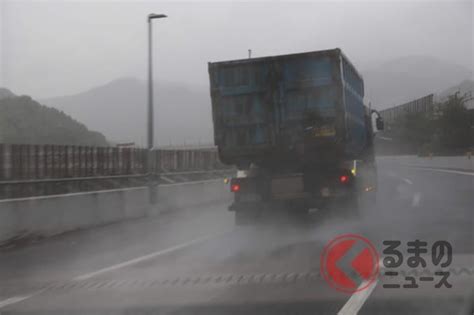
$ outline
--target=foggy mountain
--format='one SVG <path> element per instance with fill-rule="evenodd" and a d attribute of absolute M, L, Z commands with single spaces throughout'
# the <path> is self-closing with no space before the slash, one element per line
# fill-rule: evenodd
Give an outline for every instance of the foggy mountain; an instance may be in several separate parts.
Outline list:
<path fill-rule="evenodd" d="M 78 94 L 41 100 L 45 104 L 60 109 L 77 119 L 86 123 L 89 128 L 103 132 L 109 140 L 116 142 L 133 142 L 143 147 L 146 143 L 146 116 L 147 112 L 146 83 L 135 78 L 121 78 L 106 84 Z M 201 89 L 184 86 L 178 84 L 158 82 L 154 87 L 155 118 L 155 144 L 164 145 L 170 144 L 175 145 L 204 143 L 208 144 L 213 142 L 212 137 L 211 109 L 209 93 L 207 89 Z"/>
<path fill-rule="evenodd" d="M 146 142 L 146 83 L 135 78 L 122 78 L 78 94 L 41 100 L 44 104 L 57 108 L 86 124 L 89 128 L 102 132 L 109 140 L 117 142 L 134 142 L 138 145 L 144 146 Z M 430 93 L 437 93 L 459 83 L 473 75 L 468 69 L 432 58 L 423 56 L 413 56 L 389 61 L 362 72 L 364 78 L 367 98 L 375 108 L 381 109 L 402 103 Z M 175 145 L 204 143 L 208 144 L 213 142 L 210 98 L 208 89 L 201 86 L 188 86 L 176 83 L 158 82 L 155 87 L 155 120 L 156 142 L 160 145 Z"/>
<path fill-rule="evenodd" d="M 375 108 L 382 109 L 397 105 L 431 93 L 437 93 L 450 87 L 459 84 L 461 81 L 472 78 L 472 68 L 471 70 L 458 65 L 439 60 L 435 58 L 424 56 L 411 56 L 409 57 L 404 57 L 389 61 L 371 69 L 362 72 L 365 84 L 366 99 L 371 102 Z"/>
<path fill-rule="evenodd" d="M 0 88 L 0 143 L 27 144 L 53 144 L 76 145 L 108 146 L 108 142 L 104 136 L 98 132 L 90 130 L 83 124 L 74 119 L 57 109 L 44 106 L 35 101 L 30 97 L 25 95 L 19 96 L 4 88 Z"/>
<path fill-rule="evenodd" d="M 472 80 L 465 80 L 463 81 L 457 85 L 449 88 L 443 91 L 438 94 L 438 100 L 442 102 L 447 100 L 449 96 L 454 95 L 452 94 L 458 93 L 463 97 L 467 97 L 465 104 L 465 106 L 469 109 L 474 109 L 474 81 Z"/>
<path fill-rule="evenodd" d="M 474 96 L 474 81 L 472 80 L 465 80 L 460 83 L 445 90 L 439 93 L 439 98 L 443 99 L 458 92 L 463 96 L 465 94 L 471 94 L 471 96 Z"/>
<path fill-rule="evenodd" d="M 0 100 L 8 98 L 10 98 L 17 96 L 9 90 L 5 88 L 1 88 L 0 86 Z"/>

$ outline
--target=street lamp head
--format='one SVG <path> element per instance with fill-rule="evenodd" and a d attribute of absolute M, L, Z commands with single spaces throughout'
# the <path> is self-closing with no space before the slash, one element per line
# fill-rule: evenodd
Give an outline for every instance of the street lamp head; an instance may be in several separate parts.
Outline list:
<path fill-rule="evenodd" d="M 168 16 L 164 14 L 156 14 L 152 13 L 148 15 L 148 20 L 150 21 L 152 19 L 165 18 Z"/>

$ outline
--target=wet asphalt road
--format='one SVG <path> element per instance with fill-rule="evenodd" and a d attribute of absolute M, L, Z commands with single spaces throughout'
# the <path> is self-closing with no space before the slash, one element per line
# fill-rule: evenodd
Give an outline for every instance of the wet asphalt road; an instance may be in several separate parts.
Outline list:
<path fill-rule="evenodd" d="M 185 314 L 336 314 L 342 312 L 365 314 L 473 314 L 474 254 L 474 176 L 470 175 L 387 165 L 382 160 L 379 164 L 379 188 L 377 206 L 372 209 L 365 209 L 359 218 L 347 218 L 332 214 L 314 212 L 306 222 L 283 224 L 279 222 L 257 226 L 235 227 L 232 214 L 226 210 L 227 204 L 221 203 L 164 214 L 155 218 L 146 218 L 84 231 L 75 232 L 20 248 L 0 252 L 0 314 L 146 314 L 150 313 Z M 453 259 L 450 267 L 452 288 L 434 288 L 434 282 L 419 282 L 419 288 L 388 289 L 382 286 L 388 283 L 405 283 L 403 276 L 391 278 L 383 275 L 383 268 L 373 291 L 364 298 L 334 290 L 320 275 L 320 256 L 325 245 L 336 236 L 348 233 L 360 234 L 370 240 L 382 255 L 383 240 L 399 240 L 403 249 L 406 242 L 418 239 L 432 243 L 438 240 L 448 240 L 453 248 Z M 401 272 L 414 271 L 403 267 Z M 428 267 L 427 273 L 436 271 Z"/>

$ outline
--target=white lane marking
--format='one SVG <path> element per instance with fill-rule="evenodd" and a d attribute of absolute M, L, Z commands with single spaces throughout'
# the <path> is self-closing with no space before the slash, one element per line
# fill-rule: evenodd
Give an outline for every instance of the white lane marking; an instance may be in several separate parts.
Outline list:
<path fill-rule="evenodd" d="M 11 304 L 14 304 L 22 301 L 31 297 L 33 295 L 27 295 L 25 296 L 16 296 L 9 298 L 6 299 L 2 301 L 0 301 L 0 308 L 2 308 Z"/>
<path fill-rule="evenodd" d="M 387 174 L 387 176 L 394 178 L 400 179 L 401 180 L 405 182 L 406 184 L 413 185 L 413 183 L 410 179 L 403 177 L 402 177 L 398 175 L 394 172 L 392 171 L 388 171 Z"/>
<path fill-rule="evenodd" d="M 168 177 L 163 175 L 162 175 L 159 177 L 169 183 L 175 183 L 175 181 Z"/>
<path fill-rule="evenodd" d="M 374 290 L 378 283 L 379 279 L 377 279 L 364 290 L 355 292 L 343 306 L 336 315 L 354 315 L 358 313 L 358 312 Z M 378 263 L 379 267 L 379 276 L 384 268 L 383 262 L 383 258 L 381 256 Z M 367 285 L 370 280 L 366 280 L 361 283 L 358 288 L 359 289 Z"/>
<path fill-rule="evenodd" d="M 398 193 L 400 198 L 404 200 L 409 199 L 410 199 L 411 193 L 410 194 L 411 188 L 408 187 L 408 185 L 413 185 L 413 182 L 409 179 L 401 176 L 392 171 L 388 171 L 386 175 L 395 179 L 400 182 L 396 187 L 396 189 Z"/>
<path fill-rule="evenodd" d="M 413 196 L 412 202 L 411 206 L 414 207 L 418 207 L 420 203 L 421 199 L 421 194 L 420 192 L 416 192 Z"/>
<path fill-rule="evenodd" d="M 369 297 L 375 288 L 378 283 L 378 278 L 370 285 L 366 289 L 354 293 L 339 311 L 337 314 L 340 315 L 353 315 L 357 314 L 363 305 Z M 362 287 L 367 285 L 369 281 L 363 281 L 358 288 L 362 288 Z"/>
<path fill-rule="evenodd" d="M 223 234 L 224 233 L 215 234 L 191 240 L 191 241 L 177 245 L 172 247 L 133 259 L 126 261 L 122 263 L 111 266 L 86 274 L 73 278 L 73 280 L 78 281 L 85 280 L 103 273 L 119 269 L 125 267 L 168 253 L 193 245 Z M 11 297 L 0 301 L 0 309 L 6 306 L 20 302 L 30 298 L 41 293 L 47 289 L 42 289 L 27 295 L 17 296 Z"/>
<path fill-rule="evenodd" d="M 419 170 L 424 170 L 441 172 L 457 174 L 472 176 L 474 176 L 474 172 L 469 172 L 453 170 L 441 169 L 434 168 L 416 167 L 409 167 Z"/>
<path fill-rule="evenodd" d="M 31 293 L 27 295 L 17 296 L 11 297 L 4 300 L 0 301 L 0 309 L 6 306 L 18 303 L 39 294 L 45 290 L 47 289 L 42 289 L 35 292 Z M 0 313 L 1 315 L 1 311 Z"/>
<path fill-rule="evenodd" d="M 119 269 L 150 259 L 154 258 L 161 255 L 165 254 L 193 245 L 215 237 L 217 235 L 210 235 L 203 237 L 191 240 L 191 241 L 184 243 L 162 250 L 158 251 L 142 256 L 133 259 L 114 265 L 104 268 L 100 269 L 96 271 L 81 275 L 72 279 L 75 281 L 80 281 L 88 279 L 101 274 Z"/>
<path fill-rule="evenodd" d="M 222 183 L 223 181 L 222 177 L 217 179 L 203 180 L 198 181 L 186 182 L 170 184 L 165 184 L 159 185 L 157 186 L 162 186 L 166 187 L 184 185 L 191 185 L 205 183 L 209 183 L 221 181 Z"/>

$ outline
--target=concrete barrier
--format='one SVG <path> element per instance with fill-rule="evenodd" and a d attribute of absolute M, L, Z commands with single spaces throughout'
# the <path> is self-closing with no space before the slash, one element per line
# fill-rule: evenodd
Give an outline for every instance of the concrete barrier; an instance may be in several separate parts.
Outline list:
<path fill-rule="evenodd" d="M 158 204 L 154 206 L 149 206 L 149 192 L 147 187 L 141 187 L 60 195 L 0 200 L 0 244 L 8 243 L 17 239 L 47 237 L 70 231 L 92 227 L 150 215 L 156 215 L 163 211 L 174 210 L 217 201 L 229 200 L 230 194 L 226 185 L 220 180 L 214 180 L 164 185 L 157 187 Z"/>
<path fill-rule="evenodd" d="M 198 204 L 205 204 L 219 201 L 230 200 L 232 195 L 228 185 L 224 184 L 223 179 L 216 180 L 208 180 L 195 182 L 181 183 L 162 185 L 158 187 L 158 192 L 159 208 L 161 211 L 172 210 L 178 208 L 186 208 Z"/>

